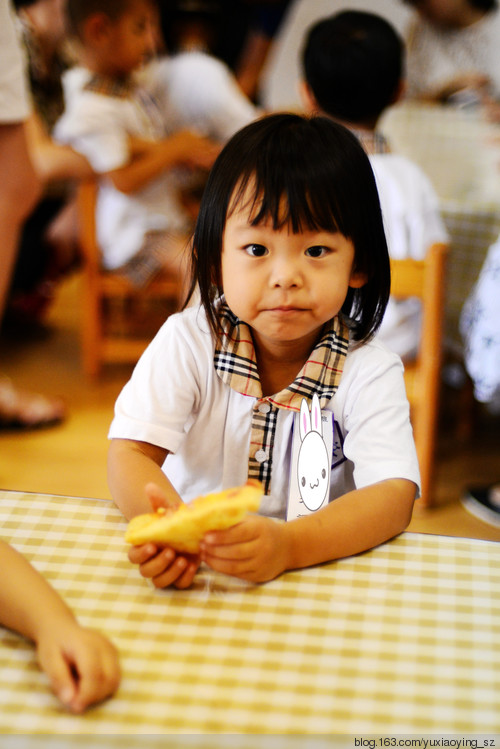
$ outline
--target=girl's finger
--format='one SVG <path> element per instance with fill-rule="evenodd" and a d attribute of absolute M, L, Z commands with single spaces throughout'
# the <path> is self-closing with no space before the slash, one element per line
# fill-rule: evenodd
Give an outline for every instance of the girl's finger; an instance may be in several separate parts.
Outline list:
<path fill-rule="evenodd" d="M 146 562 L 153 557 L 154 557 L 158 550 L 156 546 L 152 543 L 149 543 L 136 546 L 131 546 L 128 551 L 128 555 L 129 561 L 135 564 L 142 564 Z"/>
<path fill-rule="evenodd" d="M 189 563 L 184 557 L 177 557 L 167 569 L 151 578 L 155 587 L 160 588 L 164 588 L 174 584 L 179 579 L 180 579 L 185 572 Z"/>
<path fill-rule="evenodd" d="M 178 578 L 174 584 L 176 588 L 181 589 L 189 588 L 192 583 L 198 568 L 198 563 L 190 562 L 187 567 L 183 574 Z"/>
<path fill-rule="evenodd" d="M 169 547 L 166 547 L 158 554 L 155 557 L 148 560 L 144 563 L 139 565 L 139 569 L 142 576 L 148 578 L 154 578 L 166 571 L 175 563 L 176 559 L 175 551 Z"/>
<path fill-rule="evenodd" d="M 49 679 L 52 690 L 64 705 L 70 708 L 77 692 L 77 686 L 71 670 L 61 651 L 56 648 L 52 648 L 49 652 L 39 651 L 38 658 L 40 666 L 46 673 Z"/>
<path fill-rule="evenodd" d="M 166 496 L 159 486 L 153 482 L 149 482 L 145 487 L 145 492 L 148 499 L 151 505 L 153 510 L 155 511 L 159 508 L 169 508 L 171 507 Z"/>

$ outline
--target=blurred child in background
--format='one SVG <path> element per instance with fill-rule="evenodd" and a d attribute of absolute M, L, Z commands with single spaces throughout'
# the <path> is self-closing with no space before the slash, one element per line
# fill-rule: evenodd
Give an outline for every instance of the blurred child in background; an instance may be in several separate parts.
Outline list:
<path fill-rule="evenodd" d="M 405 157 L 391 152 L 387 141 L 377 128 L 381 117 L 388 107 L 396 103 L 404 90 L 404 48 L 402 40 L 392 26 L 383 17 L 363 11 L 345 11 L 318 21 L 309 31 L 303 47 L 303 68 L 302 97 L 306 110 L 320 112 L 342 123 L 353 131 L 367 152 L 377 181 L 390 255 L 396 259 L 411 257 L 415 259 L 423 259 L 432 243 L 447 241 L 447 234 L 440 212 L 438 198 L 428 178 L 417 165 Z M 416 299 L 397 300 L 391 299 L 378 334 L 389 347 L 405 359 L 416 355 L 420 337 L 420 302 Z"/>
<path fill-rule="evenodd" d="M 67 9 L 70 30 L 78 41 L 81 68 L 74 69 L 68 74 L 66 90 L 66 110 L 56 127 L 56 137 L 86 156 L 99 178 L 99 192 L 97 208 L 97 232 L 104 268 L 121 273 L 135 286 L 145 286 L 163 267 L 177 273 L 181 283 L 184 276 L 183 253 L 192 225 L 192 218 L 183 206 L 182 193 L 192 170 L 208 170 L 221 147 L 215 139 L 198 133 L 192 126 L 192 115 L 188 127 L 178 121 L 172 111 L 172 87 L 171 72 L 163 66 L 145 65 L 155 53 L 157 17 L 149 0 L 104 1 L 68 0 Z M 254 108 L 249 104 L 247 117 L 254 116 Z"/>

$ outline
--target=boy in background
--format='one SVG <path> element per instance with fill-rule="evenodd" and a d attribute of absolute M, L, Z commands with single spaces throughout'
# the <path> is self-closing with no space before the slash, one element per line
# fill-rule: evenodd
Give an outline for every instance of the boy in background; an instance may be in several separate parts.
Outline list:
<path fill-rule="evenodd" d="M 308 32 L 302 55 L 304 79 L 301 85 L 302 100 L 307 111 L 319 111 L 341 123 L 353 131 L 369 155 L 378 187 L 390 255 L 396 259 L 408 257 L 423 259 L 432 243 L 447 241 L 447 233 L 440 214 L 437 196 L 429 180 L 419 167 L 405 157 L 390 152 L 388 143 L 377 127 L 385 110 L 398 101 L 404 90 L 404 44 L 394 28 L 380 16 L 362 11 L 344 11 L 319 21 Z M 420 336 L 420 303 L 417 299 L 397 300 L 391 299 L 378 335 L 393 350 L 403 358 L 411 358 L 416 354 Z"/>

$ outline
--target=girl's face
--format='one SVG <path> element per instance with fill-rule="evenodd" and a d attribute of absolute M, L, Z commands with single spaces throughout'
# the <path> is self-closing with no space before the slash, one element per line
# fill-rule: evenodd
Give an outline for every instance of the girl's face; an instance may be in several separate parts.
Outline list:
<path fill-rule="evenodd" d="M 339 312 L 345 300 L 349 287 L 360 288 L 366 281 L 364 274 L 353 271 L 354 249 L 352 241 L 341 234 L 314 230 L 293 234 L 286 225 L 278 230 L 273 229 L 271 220 L 252 227 L 250 206 L 235 209 L 226 222 L 223 239 L 221 266 L 224 295 L 230 308 L 237 317 L 247 323 L 253 330 L 256 343 L 270 351 L 284 344 L 302 341 L 310 350 L 314 345 L 322 326 Z"/>
<path fill-rule="evenodd" d="M 155 48 L 155 40 L 152 9 L 149 0 L 132 0 L 118 20 L 110 26 L 109 48 L 112 52 L 112 63 L 115 75 L 126 75 L 139 68 L 151 56 Z"/>

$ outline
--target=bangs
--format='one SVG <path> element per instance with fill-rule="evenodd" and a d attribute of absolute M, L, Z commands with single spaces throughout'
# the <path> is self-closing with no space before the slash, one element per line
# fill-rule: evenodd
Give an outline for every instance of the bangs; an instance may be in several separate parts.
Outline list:
<path fill-rule="evenodd" d="M 247 210 L 251 217 L 250 223 L 255 226 L 265 222 L 271 222 L 274 231 L 287 227 L 295 234 L 308 231 L 326 231 L 330 233 L 340 232 L 347 236 L 341 218 L 335 195 L 324 196 L 321 200 L 310 179 L 298 185 L 295 177 L 287 179 L 288 174 L 276 172 L 265 174 L 253 172 L 241 177 L 229 202 L 227 216 L 231 216 L 236 210 Z"/>

